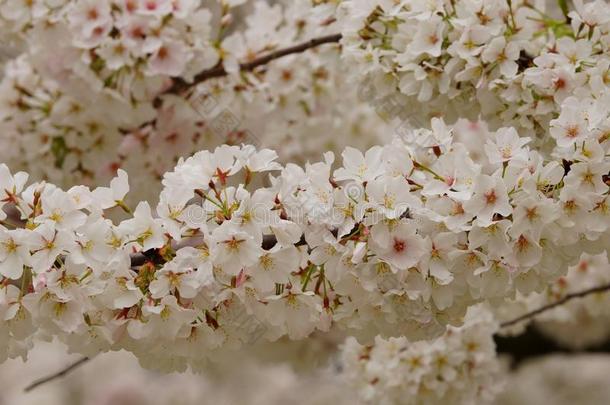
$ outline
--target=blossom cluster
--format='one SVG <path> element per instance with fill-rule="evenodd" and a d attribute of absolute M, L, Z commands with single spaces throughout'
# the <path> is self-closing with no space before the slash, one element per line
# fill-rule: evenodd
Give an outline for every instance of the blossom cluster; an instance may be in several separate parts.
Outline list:
<path fill-rule="evenodd" d="M 217 13 L 199 0 L 9 2 L 0 0 L 1 27 L 27 39 L 28 51 L 8 63 L 0 87 L 0 162 L 0 206 L 0 360 L 26 354 L 34 339 L 59 339 L 73 351 L 89 356 L 120 348 L 133 352 L 146 367 L 168 370 L 197 368 L 231 348 L 250 347 L 256 341 L 299 340 L 331 330 L 376 346 L 363 349 L 351 339 L 348 344 L 367 398 L 393 403 L 408 390 L 413 401 L 466 402 L 488 391 L 495 367 L 489 315 L 467 316 L 469 309 L 484 302 L 499 317 L 506 301 L 531 295 L 542 304 L 606 279 L 610 226 L 610 95 L 607 84 L 610 7 L 601 1 L 579 4 L 566 21 L 548 17 L 541 3 L 526 1 L 347 1 L 338 2 L 256 2 L 242 25 L 232 26 L 233 8 L 244 1 L 219 1 Z M 417 129 L 402 127 L 388 143 L 387 108 L 365 104 L 360 79 L 375 86 L 375 100 L 400 93 L 417 111 L 411 118 L 446 113 Z M 330 44 L 244 72 L 239 65 L 281 48 L 334 32 L 343 29 L 342 46 Z M 551 313 L 548 320 L 606 317 L 597 295 Z M 210 67 L 223 68 L 228 75 L 187 87 L 185 93 L 166 91 Z M 421 368 L 403 373 L 403 357 L 423 355 Z M 482 344 L 464 354 L 464 343 L 474 335 Z M 308 160 L 321 149 L 327 150 L 321 162 Z M 369 358 L 354 358 L 361 349 L 375 354 Z M 337 145 L 350 145 L 335 159 Z M 342 72 L 347 64 L 357 81 Z M 592 334 L 606 337 L 605 325 Z"/>
<path fill-rule="evenodd" d="M 23 40 L 21 33 L 29 28 L 35 23 L 44 19 L 49 18 L 55 13 L 61 10 L 68 2 L 68 0 L 61 0 L 43 1 L 37 0 L 31 1 L 19 0 L 15 1 L 5 0 L 0 0 L 0 35 L 5 41 L 19 44 Z"/>
<path fill-rule="evenodd" d="M 36 2 L 37 3 L 56 3 L 51 6 L 47 4 L 28 5 L 28 2 L 8 1 L 4 8 L 13 8 L 12 12 L 1 14 L 4 20 L 14 22 L 28 41 L 28 50 L 32 55 L 38 67 L 73 94 L 83 90 L 84 86 L 93 90 L 111 89 L 133 101 L 140 100 L 146 101 L 167 84 L 170 77 L 191 77 L 202 70 L 214 66 L 219 60 L 218 50 L 213 47 L 212 12 L 201 0 L 154 0 L 146 1 L 126 0 L 106 1 L 78 0 L 74 1 Z"/>
<path fill-rule="evenodd" d="M 57 336 L 73 350 L 87 354 L 118 348 L 131 350 L 151 367 L 177 370 L 204 360 L 218 349 L 238 347 L 258 339 L 304 339 L 316 330 L 327 331 L 334 326 L 367 341 L 377 335 L 429 339 L 442 334 L 447 324 L 460 325 L 468 307 L 482 301 L 493 302 L 540 290 L 566 273 L 568 264 L 586 250 L 607 242 L 610 221 L 607 178 L 610 164 L 605 157 L 609 142 L 600 137 L 593 114 L 586 114 L 585 140 L 555 150 L 559 157 L 544 156 L 528 147 L 528 140 L 509 127 L 490 133 L 483 124 L 461 121 L 452 128 L 435 118 L 429 130 L 414 130 L 385 146 L 375 146 L 363 153 L 353 148 L 344 149 L 341 166 L 334 168 L 334 153 L 326 153 L 322 162 L 281 166 L 273 150 L 223 145 L 212 152 L 204 150 L 178 162 L 173 171 L 165 173 L 155 213 L 147 202 L 140 202 L 133 212 L 126 203 L 127 175 L 122 169 L 108 187 L 75 186 L 65 191 L 47 182 L 26 185 L 26 173 L 11 174 L 6 166 L 1 166 L 2 207 L 20 213 L 2 219 L 0 254 L 2 333 L 3 353 L 13 356 L 27 349 L 33 335 Z M 120 208 L 128 213 L 128 218 L 117 224 L 108 219 L 108 210 Z M 608 116 L 608 104 L 592 103 L 582 108 L 594 108 L 602 122 Z M 555 126 L 561 128 L 563 111 Z"/>
<path fill-rule="evenodd" d="M 103 63 L 105 72 L 118 78 L 100 85 L 97 76 L 66 73 L 67 68 L 88 72 L 68 58 L 59 58 L 64 67 L 50 72 L 48 67 L 57 64 L 58 44 L 68 44 L 79 39 L 80 34 L 66 30 L 70 40 L 58 39 L 53 45 L 45 42 L 61 24 L 45 14 L 27 23 L 53 32 L 34 37 L 36 30 L 28 29 L 23 33 L 33 45 L 7 64 L 0 86 L 0 160 L 14 169 L 26 170 L 34 180 L 47 180 L 65 188 L 79 183 L 94 186 L 106 184 L 119 167 L 142 180 L 132 186 L 131 199 L 155 202 L 160 190 L 158 180 L 183 156 L 224 143 L 233 144 L 247 143 L 276 149 L 284 162 L 304 163 L 308 158 L 317 158 L 321 150 L 340 150 L 348 144 L 362 149 L 386 141 L 391 133 L 372 107 L 357 98 L 357 89 L 345 78 L 339 46 L 324 46 L 307 53 L 291 55 L 270 63 L 259 70 L 210 80 L 184 95 L 162 95 L 170 81 L 169 77 L 135 75 L 156 88 L 143 94 L 131 79 L 125 79 L 131 70 Z M 231 27 L 232 33 L 223 37 L 218 53 L 223 56 L 227 70 L 238 61 L 245 62 L 276 49 L 338 30 L 331 19 L 333 8 L 326 4 L 314 5 L 306 0 L 269 6 L 266 2 L 257 2 L 243 24 Z M 224 8 L 226 24 L 231 23 L 232 8 Z M 152 102 L 158 97 L 163 102 L 156 109 Z M 124 91 L 139 93 L 132 97 Z M 260 21 L 275 21 L 261 25 Z M 335 135 L 329 140 L 329 130 Z M 143 68 L 144 62 L 135 65 Z"/>
<path fill-rule="evenodd" d="M 513 126 L 525 135 L 546 137 L 549 122 L 559 110 L 559 106 L 568 96 L 597 97 L 607 86 L 610 60 L 607 55 L 610 42 L 610 5 L 605 1 L 575 2 L 575 9 L 566 16 L 556 17 L 553 9 L 547 10 L 545 1 L 462 0 L 422 2 L 415 0 L 387 1 L 383 0 L 373 1 L 346 0 L 340 5 L 344 51 L 347 62 L 357 65 L 358 74 L 376 83 L 377 91 L 387 94 L 399 92 L 406 96 L 405 104 L 420 111 L 423 116 L 441 114 L 446 117 L 468 117 L 472 119 L 480 116 L 493 127 Z"/>
<path fill-rule="evenodd" d="M 153 117 L 154 110 L 138 110 L 103 93 L 89 92 L 77 99 L 64 92 L 59 84 L 40 75 L 35 69 L 26 54 L 8 62 L 0 88 L 0 130 L 3 134 L 0 138 L 0 160 L 13 168 L 26 170 L 35 180 L 51 180 L 59 185 L 90 184 L 102 184 L 112 178 L 121 162 L 117 155 L 124 140 L 121 128 L 128 128 L 139 123 L 142 117 Z"/>
<path fill-rule="evenodd" d="M 358 391 L 360 397 L 368 403 L 387 405 L 398 404 L 482 404 L 491 403 L 494 398 L 502 389 L 501 376 L 502 367 L 496 356 L 494 342 L 492 336 L 496 328 L 491 314 L 479 307 L 472 307 L 463 326 L 449 328 L 444 335 L 433 341 L 410 342 L 404 337 L 386 340 L 378 337 L 372 345 L 362 346 L 353 338 L 348 339 L 343 346 L 341 354 L 344 378 Z"/>

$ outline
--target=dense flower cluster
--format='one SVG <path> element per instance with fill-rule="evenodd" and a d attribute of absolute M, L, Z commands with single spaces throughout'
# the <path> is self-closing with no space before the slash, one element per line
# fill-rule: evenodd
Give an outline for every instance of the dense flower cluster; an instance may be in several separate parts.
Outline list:
<path fill-rule="evenodd" d="M 35 5 L 25 1 L 5 1 L 0 13 L 2 20 L 9 20 L 5 27 L 15 29 L 28 39 L 29 51 L 36 62 L 36 66 L 55 79 L 70 92 L 75 93 L 87 88 L 99 91 L 104 88 L 115 90 L 133 101 L 148 99 L 164 86 L 170 77 L 191 77 L 201 70 L 215 65 L 219 59 L 218 50 L 213 47 L 212 26 L 212 12 L 199 0 L 117 0 L 105 1 L 80 0 L 76 1 L 37 1 Z"/>
<path fill-rule="evenodd" d="M 407 97 L 406 105 L 420 110 L 423 115 L 442 114 L 446 117 L 482 117 L 495 128 L 503 126 L 514 126 L 524 135 L 545 137 L 549 122 L 567 97 L 573 95 L 584 97 L 596 96 L 607 87 L 609 72 L 608 47 L 610 43 L 610 5 L 604 1 L 576 2 L 576 8 L 567 18 L 551 16 L 545 8 L 545 1 L 464 0 L 423 2 L 415 0 L 388 1 L 384 0 L 372 1 L 348 0 L 341 3 L 344 53 L 348 61 L 359 66 L 356 70 L 374 82 L 378 91 L 388 94 L 398 91 Z"/>
<path fill-rule="evenodd" d="M 385 405 L 446 404 L 489 404 L 502 387 L 501 378 L 501 367 L 496 355 L 492 335 L 496 328 L 492 315 L 481 308 L 472 307 L 463 326 L 449 328 L 444 335 L 433 341 L 410 342 L 404 338 L 392 338 L 388 340 L 377 337 L 371 346 L 362 346 L 352 338 L 348 339 L 342 349 L 343 372 L 346 379 L 358 392 L 361 398 L 369 403 Z"/>
<path fill-rule="evenodd" d="M 23 0 L 18 0 L 14 1 L 8 0 L 0 0 L 0 36 L 8 42 L 18 43 L 23 40 L 21 33 L 27 30 L 35 23 L 44 19 L 49 18 L 54 14 L 62 9 L 68 2 L 68 0 L 55 0 L 45 1 L 35 0 L 31 1 Z"/>
<path fill-rule="evenodd" d="M 610 6 L 599 0 L 556 14 L 546 11 L 543 1 L 460 0 L 220 1 L 182 0 L 35 1 L 0 0 L 0 32 L 24 47 L 22 54 L 7 63 L 0 84 L 0 360 L 26 355 L 36 339 L 63 341 L 71 351 L 88 355 L 123 349 L 133 352 L 146 367 L 164 370 L 200 369 L 211 358 L 221 359 L 259 341 L 300 340 L 324 334 L 334 348 L 336 336 L 352 336 L 344 346 L 345 371 L 367 401 L 386 403 L 485 403 L 496 390 L 498 367 L 492 341 L 497 321 L 515 317 L 514 312 L 551 303 L 573 292 L 608 282 L 610 237 Z M 581 327 L 578 346 L 608 337 L 606 295 L 593 295 L 546 314 L 539 324 L 543 330 Z M 328 37 L 322 46 L 307 45 L 308 39 Z M 308 50 L 296 54 L 286 50 L 297 43 Z M 264 56 L 268 62 L 241 69 Z M 249 14 L 241 20 L 234 17 L 247 8 Z"/>
<path fill-rule="evenodd" d="M 20 57 L 9 62 L 0 86 L 0 159 L 14 169 L 27 171 L 34 180 L 44 179 L 65 187 L 80 184 L 95 186 L 107 183 L 119 167 L 140 179 L 132 188 L 130 199 L 156 201 L 160 189 L 154 186 L 167 170 L 171 169 L 180 157 L 224 143 L 234 144 L 249 143 L 261 147 L 273 146 L 282 157 L 282 161 L 305 162 L 307 158 L 319 156 L 320 150 L 341 150 L 347 145 L 366 148 L 390 138 L 390 132 L 372 107 L 357 98 L 357 89 L 345 78 L 339 47 L 331 45 L 306 53 L 288 56 L 254 72 L 210 80 L 185 96 L 163 95 L 160 108 L 153 108 L 153 101 L 164 89 L 151 90 L 135 99 L 125 96 L 121 91 L 139 91 L 133 80 L 125 78 L 132 70 L 103 63 L 105 67 L 102 71 L 117 77 L 117 81 L 106 82 L 100 87 L 91 75 L 66 74 L 58 76 L 47 69 L 56 62 L 55 46 L 42 44 L 46 53 L 29 48 Z M 235 27 L 235 32 L 223 38 L 219 52 L 230 66 L 237 60 L 245 62 L 279 48 L 336 30 L 330 17 L 334 8 L 324 4 L 314 7 L 306 0 L 271 6 L 258 1 L 244 24 Z M 46 14 L 28 24 L 40 25 L 41 30 L 57 30 L 57 24 L 50 24 Z M 170 80 L 158 76 L 135 75 L 155 87 Z M 52 34 L 33 36 L 32 29 L 24 33 L 34 45 Z M 59 61 L 72 70 L 80 65 L 62 57 Z M 80 34 L 66 31 L 72 40 L 80 39 Z M 233 9 L 225 8 L 227 24 Z M 251 46 L 231 49 L 249 41 L 253 41 Z M 276 25 L 259 22 L 274 20 Z M 63 44 L 71 42 L 67 39 L 56 41 Z M 327 135 L 331 130 L 334 135 L 331 140 Z"/>
<path fill-rule="evenodd" d="M 607 208 L 608 186 L 603 182 L 610 165 L 596 149 L 604 149 L 592 132 L 577 148 L 557 148 L 569 165 L 545 159 L 511 128 L 489 133 L 474 123 L 448 127 L 436 119 L 431 130 L 416 130 L 384 147 L 376 146 L 363 153 L 348 147 L 343 153 L 342 166 L 333 170 L 334 155 L 327 152 L 324 161 L 300 167 L 293 164 L 282 167 L 271 150 L 223 145 L 212 152 L 200 151 L 165 174 L 156 216 L 147 202 L 140 202 L 131 216 L 117 225 L 105 218 L 105 210 L 118 206 L 126 210 L 127 174 L 121 170 L 109 188 L 90 189 L 80 185 L 65 191 L 45 182 L 25 186 L 27 174 L 12 174 L 2 165 L 3 206 L 19 210 L 23 225 L 6 222 L 2 238 L 2 309 L 8 328 L 4 328 L 4 346 L 14 351 L 29 343 L 26 337 L 35 331 L 61 337 L 73 350 L 91 353 L 116 347 L 127 348 L 159 367 L 178 368 L 205 358 L 216 348 L 239 346 L 257 337 L 302 339 L 316 330 L 327 331 L 333 324 L 363 338 L 404 335 L 411 339 L 430 338 L 443 333 L 445 324 L 460 324 L 468 307 L 482 300 L 492 301 L 540 290 L 564 274 L 571 257 L 607 239 L 610 213 Z M 477 130 L 485 132 L 486 144 L 465 142 Z M 134 265 L 133 255 L 144 251 L 146 261 Z M 279 175 L 266 178 L 256 173 L 280 170 Z"/>
<path fill-rule="evenodd" d="M 26 54 L 8 63 L 0 87 L 0 160 L 15 169 L 24 169 L 35 179 L 52 181 L 62 185 L 87 184 L 101 184 L 113 177 L 120 162 L 117 155 L 123 141 L 121 129 L 139 125 L 140 120 L 154 117 L 154 110 L 131 108 L 129 104 L 116 99 L 106 93 L 92 92 L 83 93 L 78 99 L 64 92 L 59 84 L 38 74 Z"/>

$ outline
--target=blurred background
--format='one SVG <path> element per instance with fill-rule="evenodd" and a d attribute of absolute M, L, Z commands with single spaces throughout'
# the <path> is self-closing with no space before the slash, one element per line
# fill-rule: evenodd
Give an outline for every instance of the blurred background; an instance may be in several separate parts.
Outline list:
<path fill-rule="evenodd" d="M 27 363 L 17 360 L 10 360 L 0 366 L 0 405 L 28 405 L 33 404 L 58 405 L 196 405 L 263 405 L 301 404 L 306 405 L 341 404 L 359 404 L 354 392 L 347 387 L 332 367 L 296 371 L 290 363 L 259 361 L 244 355 L 228 369 L 218 365 L 211 366 L 209 372 L 198 374 L 189 372 L 164 375 L 142 369 L 132 354 L 124 352 L 102 354 L 87 362 L 67 375 L 25 393 L 24 388 L 37 379 L 56 372 L 82 357 L 68 354 L 62 345 L 53 343 L 39 343 L 31 353 Z M 528 359 L 508 373 L 505 389 L 496 401 L 495 405 L 560 404 L 598 405 L 610 403 L 610 385 L 607 377 L 610 373 L 610 355 L 599 353 L 582 354 L 556 354 Z"/>

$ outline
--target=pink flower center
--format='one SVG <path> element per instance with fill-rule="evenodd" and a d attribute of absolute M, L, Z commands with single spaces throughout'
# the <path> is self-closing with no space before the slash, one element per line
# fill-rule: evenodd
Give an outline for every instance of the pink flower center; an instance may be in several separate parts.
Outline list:
<path fill-rule="evenodd" d="M 94 38 L 95 37 L 101 36 L 104 32 L 104 28 L 102 27 L 96 27 L 93 31 Z"/>
<path fill-rule="evenodd" d="M 393 247 L 394 251 L 398 253 L 403 252 L 406 248 L 406 242 L 402 240 L 396 239 L 394 239 L 394 243 Z"/>
<path fill-rule="evenodd" d="M 485 194 L 486 203 L 489 205 L 490 205 L 494 204 L 497 200 L 497 196 L 496 195 L 495 190 L 491 190 L 486 193 Z"/>
<path fill-rule="evenodd" d="M 566 87 L 566 83 L 565 79 L 561 78 L 557 78 L 555 82 L 555 88 L 558 90 L 562 89 Z"/>
<path fill-rule="evenodd" d="M 461 215 L 465 213 L 462 203 L 458 202 L 454 202 L 453 206 L 453 210 L 451 214 L 452 215 Z"/>
<path fill-rule="evenodd" d="M 579 130 L 578 126 L 574 125 L 571 125 L 566 128 L 566 136 L 569 138 L 576 138 L 579 134 Z"/>
<path fill-rule="evenodd" d="M 131 13 L 135 11 L 137 7 L 136 1 L 134 0 L 126 0 L 125 5 L 126 8 L 129 13 Z"/>
<path fill-rule="evenodd" d="M 158 52 L 158 55 L 159 59 L 163 60 L 167 58 L 169 54 L 169 52 L 167 48 L 165 47 L 161 47 Z"/>
<path fill-rule="evenodd" d="M 156 10 L 157 6 L 157 2 L 155 1 L 149 1 L 147 2 L 146 3 L 146 8 L 151 11 L 152 11 Z"/>
<path fill-rule="evenodd" d="M 587 272 L 589 265 L 588 267 L 588 262 L 584 261 L 582 261 L 579 265 L 578 270 L 581 272 Z"/>
<path fill-rule="evenodd" d="M 136 26 L 132 28 L 130 34 L 132 38 L 142 38 L 145 36 L 144 33 L 143 28 L 140 26 Z"/>
<path fill-rule="evenodd" d="M 517 241 L 517 247 L 520 252 L 524 252 L 524 251 L 528 250 L 529 246 L 529 242 L 522 234 Z"/>
<path fill-rule="evenodd" d="M 87 18 L 92 21 L 97 20 L 99 16 L 98 12 L 96 8 L 93 8 L 89 10 L 87 14 Z"/>

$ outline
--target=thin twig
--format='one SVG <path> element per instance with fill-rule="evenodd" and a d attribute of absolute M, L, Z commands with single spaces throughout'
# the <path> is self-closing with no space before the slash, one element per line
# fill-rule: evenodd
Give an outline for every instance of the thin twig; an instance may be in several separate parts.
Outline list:
<path fill-rule="evenodd" d="M 514 325 L 525 320 L 527 320 L 547 311 L 564 304 L 572 299 L 581 298 L 586 296 L 592 294 L 609 291 L 610 289 L 610 284 L 594 287 L 578 292 L 568 294 L 562 298 L 555 302 L 548 304 L 529 312 L 509 321 L 504 322 L 500 324 L 500 327 L 503 328 L 509 327 Z"/>
<path fill-rule="evenodd" d="M 339 42 L 342 37 L 342 34 L 332 34 L 325 36 L 315 38 L 297 45 L 281 49 L 271 52 L 266 55 L 248 62 L 240 64 L 240 71 L 251 71 L 272 61 L 291 54 L 301 53 L 309 49 L 314 48 L 323 44 Z M 222 77 L 228 75 L 222 64 L 220 64 L 212 68 L 203 71 L 197 74 L 192 82 L 187 82 L 180 78 L 175 78 L 171 87 L 164 91 L 162 95 L 167 94 L 179 94 L 188 89 L 195 86 L 200 83 L 212 78 Z"/>
<path fill-rule="evenodd" d="M 90 360 L 88 357 L 84 357 L 73 363 L 61 370 L 57 372 L 42 378 L 35 381 L 29 385 L 24 389 L 25 392 L 29 392 L 41 385 L 45 384 L 54 380 L 62 377 L 66 375 L 83 364 Z"/>

